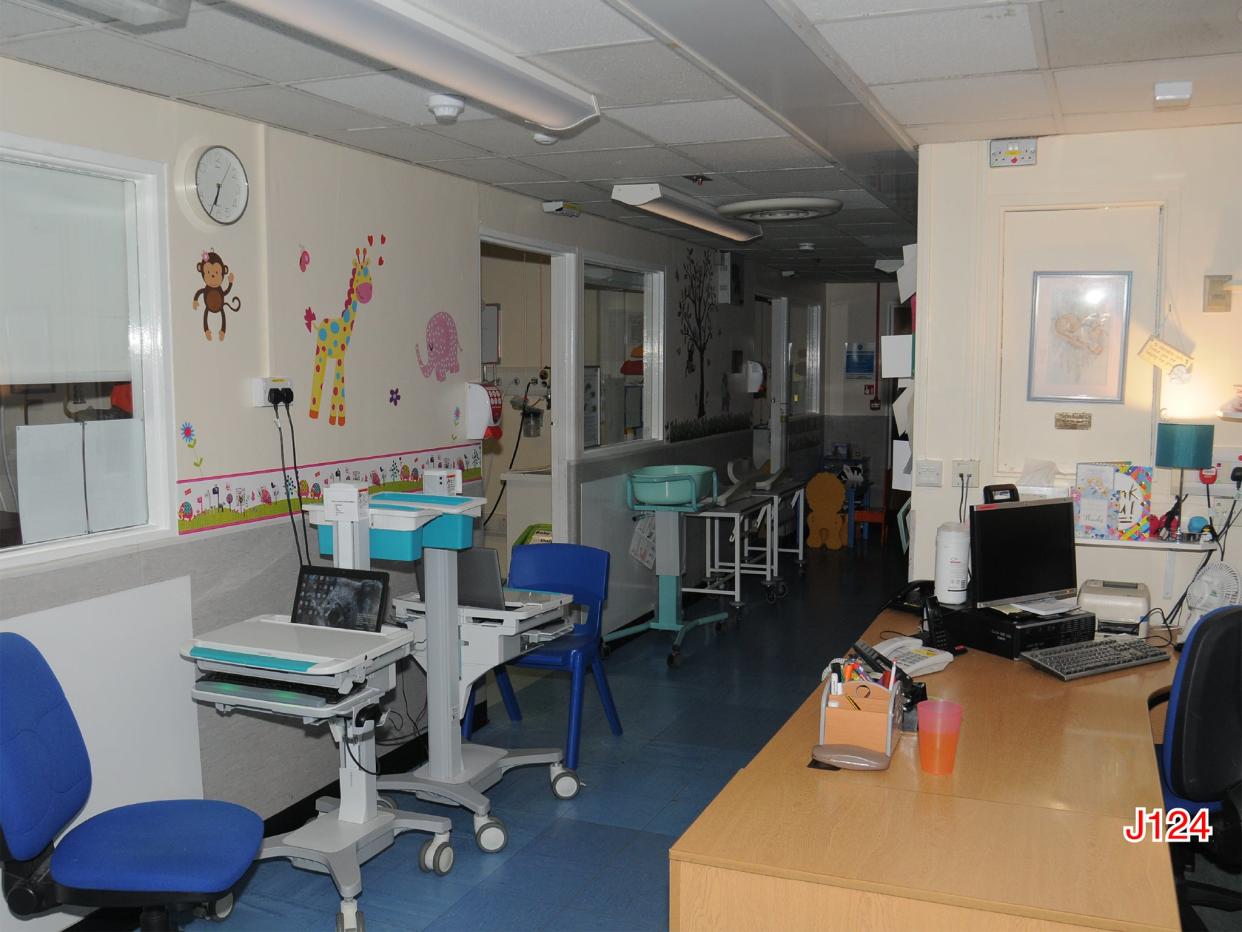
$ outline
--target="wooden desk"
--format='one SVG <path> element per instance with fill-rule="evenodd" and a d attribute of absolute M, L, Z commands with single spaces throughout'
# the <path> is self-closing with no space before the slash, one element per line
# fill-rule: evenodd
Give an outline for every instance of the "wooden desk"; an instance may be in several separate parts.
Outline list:
<path fill-rule="evenodd" d="M 1121 828 L 1133 820 L 1135 807 L 1162 805 L 1146 698 L 1172 681 L 1173 662 L 1064 683 L 1021 663 L 973 651 L 925 680 L 931 697 L 954 699 L 966 708 L 954 774 L 937 777 L 920 772 L 915 737 L 903 735 L 889 770 L 877 773 L 814 770 L 806 767 L 819 725 L 817 689 L 747 767 L 742 769 L 670 850 L 670 924 L 673 929 L 939 928 L 1005 930 L 1072 928 L 1180 929 L 1169 853 L 1164 845 L 1124 842 Z M 908 630 L 915 622 L 908 614 L 882 613 L 862 637 L 874 644 L 884 629 Z"/>

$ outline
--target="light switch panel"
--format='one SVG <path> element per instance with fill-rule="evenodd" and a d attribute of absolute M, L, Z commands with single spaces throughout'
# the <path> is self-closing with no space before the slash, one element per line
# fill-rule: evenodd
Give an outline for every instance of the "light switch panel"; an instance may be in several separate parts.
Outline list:
<path fill-rule="evenodd" d="M 1032 137 L 991 140 L 989 148 L 989 166 L 994 168 L 1035 165 L 1037 160 L 1037 139 Z"/>

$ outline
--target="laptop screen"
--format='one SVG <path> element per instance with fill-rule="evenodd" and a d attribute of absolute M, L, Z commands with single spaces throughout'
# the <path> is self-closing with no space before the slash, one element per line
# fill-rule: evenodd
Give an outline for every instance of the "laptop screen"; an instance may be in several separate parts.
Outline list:
<path fill-rule="evenodd" d="M 292 616 L 293 623 L 350 630 L 378 632 L 384 621 L 387 609 L 389 576 L 386 572 L 339 569 L 334 567 L 303 566 L 300 573 Z"/>
<path fill-rule="evenodd" d="M 458 604 L 462 606 L 495 610 L 506 610 L 497 551 L 490 548 L 477 547 L 457 552 L 458 566 Z M 420 596 L 425 604 L 426 598 L 426 558 L 416 564 L 416 574 Z"/>

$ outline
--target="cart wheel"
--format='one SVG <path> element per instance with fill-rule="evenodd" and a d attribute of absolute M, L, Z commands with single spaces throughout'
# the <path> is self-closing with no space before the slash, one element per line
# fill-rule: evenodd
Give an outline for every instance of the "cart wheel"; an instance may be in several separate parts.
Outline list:
<path fill-rule="evenodd" d="M 678 668 L 681 666 L 682 662 L 680 654 L 676 649 L 667 656 L 667 665 L 671 668 Z"/>
<path fill-rule="evenodd" d="M 551 770 L 551 789 L 554 796 L 560 800 L 570 800 L 577 796 L 581 788 L 581 783 L 575 771 L 566 768 L 559 764 L 553 764 Z"/>
<path fill-rule="evenodd" d="M 784 598 L 788 595 L 789 589 L 787 584 L 782 581 L 776 585 L 776 594 L 778 598 Z"/>
<path fill-rule="evenodd" d="M 342 912 L 338 912 L 336 919 L 336 926 L 337 932 L 365 932 L 365 920 L 363 912 L 359 910 L 352 914 L 353 920 L 347 923 L 345 916 Z"/>
<path fill-rule="evenodd" d="M 485 853 L 496 853 L 504 849 L 507 843 L 507 831 L 503 823 L 498 819 L 491 817 L 485 819 L 476 826 L 475 836 L 478 847 Z"/>
<path fill-rule="evenodd" d="M 723 620 L 719 620 L 714 623 L 714 631 L 719 632 L 723 629 L 724 625 Z"/>
<path fill-rule="evenodd" d="M 777 600 L 777 594 L 776 587 L 774 586 L 768 588 L 765 595 L 766 601 L 770 604 L 774 604 Z"/>
<path fill-rule="evenodd" d="M 228 893 L 207 906 L 205 915 L 209 920 L 217 922 L 223 921 L 229 917 L 233 911 L 235 900 L 232 893 Z"/>
<path fill-rule="evenodd" d="M 451 869 L 455 859 L 455 854 L 451 845 L 448 841 L 432 838 L 425 842 L 420 850 L 419 859 L 419 869 L 424 872 L 433 872 L 438 876 L 445 876 Z"/>

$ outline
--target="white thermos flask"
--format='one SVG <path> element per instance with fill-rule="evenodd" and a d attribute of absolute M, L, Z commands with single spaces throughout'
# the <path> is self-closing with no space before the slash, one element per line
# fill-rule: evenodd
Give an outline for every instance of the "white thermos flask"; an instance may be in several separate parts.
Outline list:
<path fill-rule="evenodd" d="M 938 528 L 936 536 L 935 577 L 935 594 L 938 601 L 946 605 L 959 605 L 967 602 L 969 577 L 969 531 L 966 524 L 955 522 L 946 522 Z"/>

